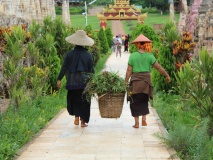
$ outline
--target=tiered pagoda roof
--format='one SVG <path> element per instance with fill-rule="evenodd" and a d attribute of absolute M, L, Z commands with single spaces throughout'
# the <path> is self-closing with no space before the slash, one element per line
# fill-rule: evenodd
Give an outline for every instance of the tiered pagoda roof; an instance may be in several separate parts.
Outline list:
<path fill-rule="evenodd" d="M 121 20 L 127 19 L 132 20 L 137 20 L 141 13 L 141 10 L 139 9 L 135 9 L 135 7 L 134 5 L 130 5 L 130 1 L 128 0 L 114 0 L 114 5 L 109 5 L 109 8 L 104 8 L 103 10 L 103 14 L 99 14 L 97 15 L 99 19 L 116 20 L 118 19 Z"/>

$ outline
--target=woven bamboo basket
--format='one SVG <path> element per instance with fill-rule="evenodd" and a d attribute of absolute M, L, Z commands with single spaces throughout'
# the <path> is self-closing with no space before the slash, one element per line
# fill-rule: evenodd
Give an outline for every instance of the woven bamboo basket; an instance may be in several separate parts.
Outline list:
<path fill-rule="evenodd" d="M 98 101 L 100 114 L 102 118 L 119 118 L 122 112 L 123 106 L 124 101 L 125 93 L 121 93 L 117 94 L 106 94 L 102 96 L 99 96 Z"/>

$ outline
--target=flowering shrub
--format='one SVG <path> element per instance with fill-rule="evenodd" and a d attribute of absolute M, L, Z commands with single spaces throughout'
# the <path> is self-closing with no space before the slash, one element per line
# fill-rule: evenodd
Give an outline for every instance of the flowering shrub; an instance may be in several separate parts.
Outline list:
<path fill-rule="evenodd" d="M 31 86 L 34 84 L 39 81 L 39 84 L 43 84 L 46 80 L 48 75 L 49 69 L 47 66 L 45 69 L 42 69 L 35 66 L 31 66 L 29 67 L 25 67 L 24 69 L 27 74 L 28 75 L 26 80 L 29 88 Z"/>
<path fill-rule="evenodd" d="M 14 31 L 16 30 L 17 26 L 13 26 L 11 27 L 0 27 L 0 51 L 3 52 L 4 52 L 6 43 L 7 43 L 6 38 L 5 36 L 7 35 L 11 37 L 14 36 Z M 22 24 L 20 25 L 22 30 L 23 30 L 24 35 L 21 36 L 25 38 L 24 43 L 30 42 L 29 41 L 31 37 L 30 32 L 27 31 L 27 26 L 24 24 Z"/>
<path fill-rule="evenodd" d="M 190 32 L 183 32 L 182 37 L 182 39 L 178 41 L 179 40 L 175 40 L 172 44 L 173 54 L 176 59 L 176 61 L 175 65 L 178 70 L 180 70 L 181 67 L 185 65 L 186 61 L 191 61 L 191 56 L 193 52 L 195 45 L 194 41 L 193 43 L 192 40 L 192 36 Z"/>
<path fill-rule="evenodd" d="M 6 43 L 5 34 L 7 34 L 11 36 L 12 33 L 9 27 L 5 27 L 5 28 L 0 27 L 0 52 L 2 52 L 6 49 L 4 47 Z"/>

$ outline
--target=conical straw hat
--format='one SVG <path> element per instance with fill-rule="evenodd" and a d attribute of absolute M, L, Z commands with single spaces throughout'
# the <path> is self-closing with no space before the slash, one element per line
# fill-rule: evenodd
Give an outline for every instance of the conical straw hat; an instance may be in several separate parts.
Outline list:
<path fill-rule="evenodd" d="M 142 34 L 141 34 L 131 43 L 144 42 L 153 42 L 151 40 L 146 37 Z"/>
<path fill-rule="evenodd" d="M 86 35 L 86 32 L 83 30 L 77 30 L 75 33 L 65 38 L 65 40 L 69 43 L 76 45 L 85 46 L 92 46 L 94 44 L 94 40 Z"/>

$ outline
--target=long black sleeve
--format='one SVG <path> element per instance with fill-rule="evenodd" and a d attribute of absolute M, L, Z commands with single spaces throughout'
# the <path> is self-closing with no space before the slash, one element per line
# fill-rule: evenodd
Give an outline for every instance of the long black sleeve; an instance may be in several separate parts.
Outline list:
<path fill-rule="evenodd" d="M 66 73 L 68 69 L 68 54 L 70 53 L 67 53 L 64 59 L 64 62 L 63 63 L 59 74 L 57 80 L 61 80 L 64 76 Z"/>

